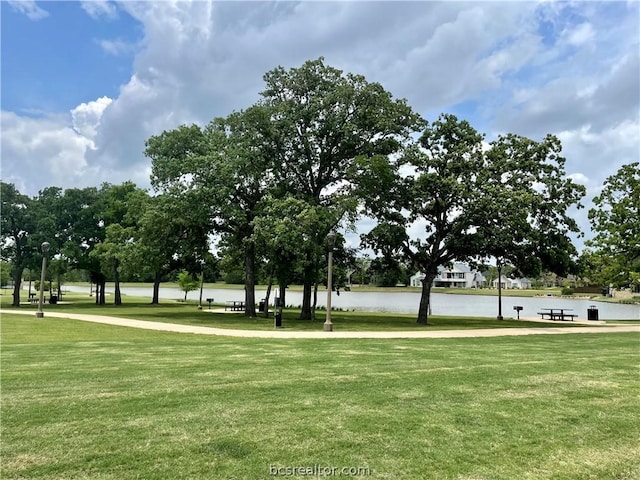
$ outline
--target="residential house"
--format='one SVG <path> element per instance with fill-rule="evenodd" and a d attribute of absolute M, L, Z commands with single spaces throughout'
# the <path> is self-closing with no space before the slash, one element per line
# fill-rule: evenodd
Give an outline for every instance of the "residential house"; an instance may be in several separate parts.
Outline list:
<path fill-rule="evenodd" d="M 517 279 L 508 278 L 503 275 L 500 280 L 501 288 L 506 289 L 531 289 L 532 285 L 531 280 L 527 278 L 515 278 Z M 498 288 L 498 278 L 492 282 L 493 288 Z"/>
<path fill-rule="evenodd" d="M 479 288 L 486 286 L 486 279 L 480 272 L 473 270 L 467 265 L 462 263 L 455 263 L 449 268 L 439 267 L 437 275 L 433 283 L 433 287 L 458 288 Z M 410 285 L 416 287 L 420 287 L 425 277 L 424 273 L 418 272 L 410 278 Z"/>

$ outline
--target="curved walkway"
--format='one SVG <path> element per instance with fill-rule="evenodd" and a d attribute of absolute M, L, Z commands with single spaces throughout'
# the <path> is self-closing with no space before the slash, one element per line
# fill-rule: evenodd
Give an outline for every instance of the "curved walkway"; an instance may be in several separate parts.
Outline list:
<path fill-rule="evenodd" d="M 48 317 L 63 318 L 98 323 L 144 329 L 184 333 L 238 337 L 269 338 L 300 338 L 313 339 L 346 338 L 374 339 L 389 338 L 456 338 L 489 337 L 546 334 L 605 333 L 635 332 L 640 334 L 640 325 L 595 326 L 575 327 L 506 328 L 459 330 L 382 331 L 340 331 L 326 332 L 322 331 L 256 330 L 244 330 L 197 326 L 137 320 L 124 318 L 83 314 L 46 312 L 43 321 Z M 3 312 L 35 316 L 35 311 L 6 310 Z"/>

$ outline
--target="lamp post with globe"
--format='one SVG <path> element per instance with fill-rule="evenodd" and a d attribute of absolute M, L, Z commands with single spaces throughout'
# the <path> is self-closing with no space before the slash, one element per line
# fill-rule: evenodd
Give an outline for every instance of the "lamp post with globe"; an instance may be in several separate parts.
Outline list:
<path fill-rule="evenodd" d="M 333 251 L 335 243 L 336 236 L 335 232 L 331 231 L 327 236 L 327 242 L 329 250 L 328 255 L 328 269 L 327 288 L 327 292 L 326 319 L 324 325 L 324 331 L 333 331 L 333 324 L 331 318 L 331 311 L 332 307 L 331 303 L 332 285 L 332 273 Z"/>

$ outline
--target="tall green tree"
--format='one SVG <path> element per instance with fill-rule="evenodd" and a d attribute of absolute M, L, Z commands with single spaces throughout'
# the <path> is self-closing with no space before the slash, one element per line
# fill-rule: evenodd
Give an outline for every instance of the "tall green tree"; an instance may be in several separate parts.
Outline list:
<path fill-rule="evenodd" d="M 475 205 L 480 188 L 478 174 L 483 166 L 482 137 L 467 121 L 459 121 L 454 115 L 442 115 L 439 119 L 428 125 L 418 142 L 397 161 L 389 161 L 383 157 L 378 157 L 367 165 L 362 165 L 361 186 L 367 211 L 379 221 L 376 227 L 362 237 L 364 245 L 370 247 L 388 259 L 404 259 L 408 264 L 424 273 L 421 297 L 417 320 L 418 324 L 427 324 L 431 289 L 439 266 L 470 258 L 474 252 L 469 248 L 471 243 L 471 227 L 477 225 Z M 420 229 L 420 234 L 412 238 L 409 234 L 411 227 L 415 230 Z M 400 167 L 404 167 L 410 174 L 402 174 Z"/>
<path fill-rule="evenodd" d="M 90 281 L 96 285 L 96 303 L 105 304 L 105 292 L 106 276 L 103 272 L 100 260 L 91 254 L 94 248 L 105 239 L 105 230 L 102 212 L 103 206 L 101 199 L 102 191 L 95 187 L 67 189 L 63 191 L 55 186 L 42 192 L 39 199 L 44 211 L 48 212 L 48 219 L 54 223 L 52 227 L 56 232 L 55 237 L 60 246 L 60 253 L 69 263 L 69 269 L 84 270 L 88 272 Z"/>
<path fill-rule="evenodd" d="M 477 247 L 482 255 L 495 261 L 499 279 L 505 265 L 513 266 L 520 276 L 538 277 L 543 270 L 563 276 L 577 271 L 577 251 L 570 236 L 579 232 L 577 222 L 568 213 L 572 206 L 581 207 L 580 201 L 586 190 L 567 177 L 564 167 L 566 160 L 561 155 L 562 147 L 558 137 L 548 135 L 540 142 L 512 134 L 506 134 L 492 142 L 485 156 L 484 166 L 478 173 L 479 182 L 475 206 L 478 213 L 476 231 Z M 498 318 L 502 319 L 501 285 L 499 281 Z"/>
<path fill-rule="evenodd" d="M 126 261 L 126 273 L 131 276 L 144 276 L 153 278 L 153 287 L 152 304 L 159 304 L 159 288 L 162 280 L 176 271 L 187 268 L 194 270 L 202 259 L 209 265 L 214 265 L 214 260 L 208 252 L 208 237 L 210 230 L 210 223 L 202 209 L 189 207 L 193 204 L 187 197 L 179 195 L 171 195 L 167 193 L 151 197 L 135 211 L 138 221 L 131 248 L 126 250 L 128 254 Z"/>
<path fill-rule="evenodd" d="M 105 227 L 105 239 L 94 248 L 90 255 L 100 261 L 103 273 L 112 275 L 114 282 L 114 305 L 122 305 L 122 298 L 120 286 L 120 278 L 121 266 L 127 257 L 127 250 L 131 247 L 131 243 L 134 233 L 134 227 L 129 227 L 125 228 L 119 223 L 113 223 Z"/>
<path fill-rule="evenodd" d="M 356 215 L 355 203 L 349 201 L 355 190 L 355 159 L 382 155 L 390 155 L 399 151 L 404 141 L 421 126 L 421 120 L 403 100 L 395 100 L 380 84 L 367 82 L 363 76 L 351 74 L 326 65 L 322 57 L 289 70 L 278 67 L 264 75 L 266 86 L 262 94 L 262 104 L 269 107 L 271 116 L 266 139 L 271 142 L 273 158 L 277 165 L 274 175 L 287 194 L 297 196 L 312 205 L 334 209 L 346 199 L 343 209 L 345 215 Z M 312 288 L 317 276 L 317 260 L 309 256 L 303 278 L 304 286 L 301 319 L 312 319 L 311 301 Z M 308 237 L 310 242 L 322 242 L 333 225 L 327 224 L 322 235 Z M 318 244 L 302 247 L 310 256 L 318 248 Z"/>
<path fill-rule="evenodd" d="M 601 272 L 600 279 L 605 284 L 612 284 L 617 287 L 640 287 L 640 162 L 634 162 L 622 166 L 616 173 L 605 180 L 602 192 L 592 200 L 595 206 L 589 212 L 589 217 L 595 237 L 587 243 L 604 261 L 608 268 Z"/>
<path fill-rule="evenodd" d="M 585 190 L 566 178 L 560 143 L 555 137 L 550 136 L 540 143 L 513 135 L 504 136 L 492 143 L 486 155 L 482 145 L 483 137 L 466 121 L 459 121 L 454 115 L 444 115 L 428 126 L 416 146 L 397 162 L 390 162 L 380 157 L 363 169 L 362 186 L 368 211 L 378 219 L 378 225 L 363 237 L 364 243 L 389 258 L 402 258 L 425 274 L 417 320 L 419 324 L 427 324 L 431 287 L 439 267 L 455 261 L 471 261 L 480 257 L 493 257 L 500 268 L 507 262 L 530 274 L 544 267 L 564 272 L 571 267 L 575 250 L 568 235 L 578 230 L 575 221 L 567 214 L 567 209 L 578 202 Z M 423 228 L 419 235 L 410 238 L 409 232 Z M 401 175 L 401 165 L 408 174 Z"/>
<path fill-rule="evenodd" d="M 14 284 L 12 306 L 20 307 L 20 297 L 22 277 L 25 268 L 37 262 L 34 261 L 42 258 L 39 249 L 38 221 L 37 210 L 33 199 L 19 192 L 13 184 L 0 182 L 1 190 L 0 242 L 2 246 L 2 259 L 11 263 L 11 277 Z"/>
<path fill-rule="evenodd" d="M 184 127 L 150 138 L 147 142 L 146 155 L 152 159 L 152 183 L 154 188 L 181 199 L 181 204 L 201 211 L 207 220 L 210 231 L 223 236 L 226 243 L 233 245 L 243 252 L 245 275 L 245 315 L 255 317 L 256 246 L 253 235 L 255 218 L 259 215 L 263 197 L 273 188 L 273 158 L 263 136 L 268 130 L 269 114 L 264 107 L 255 106 L 243 111 L 231 114 L 225 118 L 214 119 L 204 130 L 196 126 Z"/>
<path fill-rule="evenodd" d="M 114 302 L 117 306 L 122 304 L 122 298 L 120 290 L 120 279 L 122 263 L 127 261 L 132 246 L 139 221 L 138 213 L 146 203 L 148 196 L 145 190 L 139 188 L 132 182 L 127 181 L 119 185 L 103 184 L 94 206 L 99 219 L 98 223 L 100 239 L 89 254 L 89 258 L 97 260 L 104 278 L 109 277 L 113 278 L 114 284 Z M 104 303 L 104 292 L 101 297 Z M 104 291 L 104 283 L 101 290 Z"/>
<path fill-rule="evenodd" d="M 308 279 L 309 272 L 314 272 L 315 276 L 311 280 L 315 290 L 322 279 L 320 275 L 322 266 L 326 264 L 326 232 L 337 226 L 343 214 L 343 210 L 309 203 L 306 200 L 289 196 L 283 198 L 269 196 L 264 199 L 262 214 L 254 220 L 256 241 L 267 260 L 267 267 L 270 273 L 277 278 L 281 301 L 285 301 L 286 288 L 298 275 Z M 312 301 L 311 310 L 313 316 L 315 301 Z"/>

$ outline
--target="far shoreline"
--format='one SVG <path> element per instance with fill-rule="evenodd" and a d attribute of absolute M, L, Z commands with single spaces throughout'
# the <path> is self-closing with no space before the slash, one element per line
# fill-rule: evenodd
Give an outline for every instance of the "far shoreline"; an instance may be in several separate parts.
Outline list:
<path fill-rule="evenodd" d="M 559 298 L 579 300 L 588 300 L 619 304 L 640 305 L 640 294 L 633 294 L 617 291 L 618 296 L 611 297 L 595 294 L 585 294 L 561 295 L 562 287 L 543 289 L 502 289 L 502 297 L 541 298 Z M 339 292 L 346 293 L 350 291 L 368 293 L 417 293 L 421 292 L 421 287 L 402 286 L 392 287 L 384 287 L 352 285 L 349 289 L 341 287 Z M 432 287 L 432 293 L 462 295 L 497 296 L 499 290 L 491 288 L 452 288 Z M 230 284 L 219 282 L 205 282 L 203 288 L 212 289 L 242 290 L 245 286 L 241 284 Z M 121 288 L 127 287 L 138 288 L 153 288 L 153 283 L 147 282 L 120 282 Z M 62 285 L 75 286 L 89 288 L 90 284 L 86 282 L 69 282 Z M 160 284 L 160 288 L 180 288 L 176 282 L 164 282 Z M 293 285 L 286 288 L 291 291 L 300 292 L 304 289 L 300 285 Z M 269 285 L 260 284 L 256 285 L 256 291 L 266 291 Z M 107 288 L 113 288 L 115 282 L 106 282 Z M 326 292 L 325 286 L 321 285 L 317 291 Z M 279 287 L 273 284 L 272 293 Z M 8 291 L 8 286 L 2 289 Z"/>

